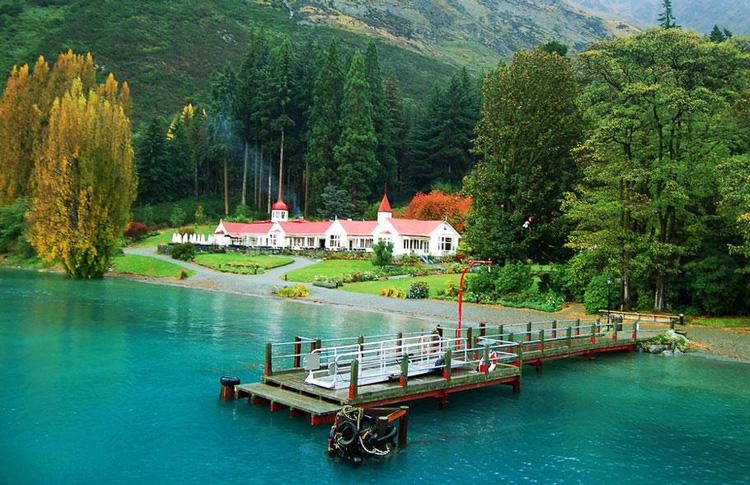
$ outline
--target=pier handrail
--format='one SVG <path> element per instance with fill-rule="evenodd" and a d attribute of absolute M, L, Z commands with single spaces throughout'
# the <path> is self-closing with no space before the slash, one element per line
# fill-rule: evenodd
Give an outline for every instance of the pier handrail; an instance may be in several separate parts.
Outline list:
<path fill-rule="evenodd" d="M 466 338 L 436 338 L 426 344 L 422 342 L 414 342 L 365 350 L 336 353 L 334 360 L 328 362 L 328 366 L 322 365 L 322 369 L 310 371 L 314 378 L 325 375 L 332 375 L 335 381 L 343 382 L 350 378 L 351 367 L 357 363 L 357 380 L 356 385 L 360 385 L 365 379 L 387 379 L 404 375 L 404 367 L 402 363 L 404 356 L 409 364 L 419 362 L 423 364 L 426 359 L 432 361 L 421 368 L 431 370 L 447 368 L 446 355 L 449 351 L 463 366 L 483 363 L 489 367 L 485 354 L 493 351 L 495 362 L 502 366 L 506 362 L 517 362 L 518 356 L 513 350 L 519 343 L 502 341 L 495 339 L 486 339 L 480 346 L 471 346 Z M 440 358 L 443 358 L 443 364 L 438 363 Z M 407 363 L 406 373 L 410 367 Z M 336 364 L 331 369 L 330 364 Z"/>

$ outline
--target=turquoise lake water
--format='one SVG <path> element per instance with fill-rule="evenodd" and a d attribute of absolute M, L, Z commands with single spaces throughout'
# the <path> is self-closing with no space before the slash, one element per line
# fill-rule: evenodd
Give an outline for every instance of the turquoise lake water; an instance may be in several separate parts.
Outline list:
<path fill-rule="evenodd" d="M 0 269 L 0 483 L 212 483 L 243 482 L 444 483 L 527 482 L 748 482 L 750 478 L 750 365 L 691 357 L 669 358 L 632 353 L 604 356 L 592 362 L 577 359 L 547 364 L 542 374 L 525 369 L 521 394 L 514 395 L 507 386 L 453 395 L 444 411 L 431 399 L 411 405 L 409 447 L 391 458 L 356 469 L 329 459 L 326 454 L 327 427 L 309 427 L 308 420 L 250 405 L 244 400 L 231 403 L 218 402 L 220 375 L 240 375 L 244 383 L 257 380 L 262 370 L 262 339 L 288 339 L 296 334 L 329 336 L 383 333 L 424 327 L 405 318 L 269 299 L 249 298 L 115 280 L 80 282 L 49 275 Z"/>

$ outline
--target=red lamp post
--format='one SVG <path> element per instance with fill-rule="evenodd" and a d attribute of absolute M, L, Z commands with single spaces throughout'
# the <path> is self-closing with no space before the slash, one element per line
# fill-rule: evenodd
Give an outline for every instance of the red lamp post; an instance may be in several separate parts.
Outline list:
<path fill-rule="evenodd" d="M 462 326 L 463 292 L 463 286 L 466 273 L 468 272 L 470 268 L 476 265 L 485 264 L 491 267 L 493 261 L 489 260 L 470 260 L 468 264 L 461 274 L 459 291 L 458 298 L 458 323 L 457 327 L 456 338 L 460 338 L 460 334 Z"/>

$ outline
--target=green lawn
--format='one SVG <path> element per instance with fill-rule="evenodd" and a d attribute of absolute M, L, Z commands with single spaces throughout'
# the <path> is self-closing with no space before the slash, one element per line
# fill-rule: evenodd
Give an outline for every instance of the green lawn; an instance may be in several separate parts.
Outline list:
<path fill-rule="evenodd" d="M 345 274 L 357 271 L 364 272 L 364 271 L 373 272 L 377 269 L 370 260 L 351 260 L 333 259 L 331 260 L 325 260 L 310 266 L 287 273 L 287 277 L 289 281 L 302 282 L 314 282 L 316 276 L 323 279 L 339 278 Z"/>
<path fill-rule="evenodd" d="M 183 268 L 176 264 L 151 257 L 138 255 L 122 255 L 114 258 L 112 264 L 114 271 L 122 273 L 156 277 L 163 277 L 180 278 L 180 273 Z M 192 277 L 195 271 L 186 269 L 187 274 Z"/>
<path fill-rule="evenodd" d="M 167 244 L 171 242 L 172 235 L 176 230 L 172 228 L 160 230 L 158 234 L 144 239 L 131 245 L 133 247 L 156 247 L 161 244 Z M 205 235 L 209 235 L 214 233 L 216 225 L 212 224 L 213 225 L 203 225 L 195 226 L 196 232 L 198 234 Z"/>
<path fill-rule="evenodd" d="M 746 327 L 750 328 L 750 317 L 695 317 L 688 320 L 688 326 L 695 325 L 705 326 L 719 328 L 735 328 Z"/>
<path fill-rule="evenodd" d="M 260 272 L 266 270 L 283 266 L 294 262 L 292 258 L 287 257 L 260 255 L 248 255 L 241 253 L 214 253 L 210 254 L 198 254 L 195 259 L 197 263 L 220 271 L 241 274 L 255 274 L 255 265 L 260 267 Z"/>
<path fill-rule="evenodd" d="M 444 274 L 419 277 L 412 277 L 378 281 L 373 281 L 353 283 L 344 285 L 341 289 L 352 292 L 380 295 L 381 289 L 386 288 L 394 288 L 406 292 L 410 284 L 417 281 L 425 281 L 429 286 L 431 296 L 436 296 L 442 293 L 451 283 L 457 287 L 461 276 L 457 274 Z"/>

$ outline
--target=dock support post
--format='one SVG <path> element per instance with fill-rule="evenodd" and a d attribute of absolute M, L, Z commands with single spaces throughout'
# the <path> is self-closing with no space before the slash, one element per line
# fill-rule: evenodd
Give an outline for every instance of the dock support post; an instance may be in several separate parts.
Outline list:
<path fill-rule="evenodd" d="M 590 335 L 590 342 L 591 344 L 595 344 L 596 340 L 596 335 L 595 337 L 596 331 L 596 324 L 592 324 L 591 326 Z"/>
<path fill-rule="evenodd" d="M 545 334 L 544 329 L 540 329 L 539 334 L 539 342 L 537 348 L 539 351 L 543 352 L 544 350 L 544 341 L 545 337 L 544 332 Z"/>
<path fill-rule="evenodd" d="M 296 368 L 300 368 L 301 358 L 301 338 L 298 336 L 296 336 L 294 342 L 295 342 L 294 347 L 294 354 L 293 361 L 294 359 L 293 367 Z"/>
<path fill-rule="evenodd" d="M 401 387 L 406 387 L 408 383 L 408 372 L 409 360 L 408 355 L 403 355 L 401 361 L 401 368 L 400 383 Z"/>
<path fill-rule="evenodd" d="M 400 406 L 401 410 L 405 413 L 399 418 L 398 437 L 398 446 L 402 448 L 407 446 L 408 420 L 408 406 Z"/>
<path fill-rule="evenodd" d="M 350 401 L 354 400 L 357 396 L 358 378 L 358 363 L 359 365 L 358 359 L 354 359 L 351 364 L 350 377 L 349 395 L 348 396 Z"/>
<path fill-rule="evenodd" d="M 575 335 L 576 337 L 580 336 L 580 331 L 581 321 L 579 317 L 576 321 Z"/>
<path fill-rule="evenodd" d="M 451 377 L 451 368 L 452 354 L 452 350 L 448 349 L 445 354 L 444 359 L 444 364 L 443 375 L 444 379 L 449 380 Z"/>
<path fill-rule="evenodd" d="M 272 342 L 266 342 L 265 349 L 265 359 L 264 372 L 264 376 L 272 376 Z"/>
<path fill-rule="evenodd" d="M 532 326 L 532 322 L 530 320 L 527 324 L 527 326 L 525 338 L 524 340 L 526 341 L 530 341 L 531 339 Z"/>
<path fill-rule="evenodd" d="M 484 322 L 480 322 L 479 329 L 479 335 L 480 337 L 484 337 L 486 334 L 486 323 Z"/>
<path fill-rule="evenodd" d="M 402 355 L 403 353 L 402 345 L 403 333 L 398 331 L 396 344 L 397 350 L 397 355 Z"/>
<path fill-rule="evenodd" d="M 570 349 L 572 342 L 572 327 L 568 326 L 567 329 L 567 336 L 566 334 L 567 341 L 567 345 L 568 349 Z"/>
<path fill-rule="evenodd" d="M 612 327 L 613 336 L 612 339 L 613 342 L 616 343 L 618 339 L 618 330 L 617 325 L 615 322 Z"/>
<path fill-rule="evenodd" d="M 314 343 L 315 346 L 313 350 L 319 349 L 322 348 L 322 340 L 319 338 L 317 338 Z"/>
<path fill-rule="evenodd" d="M 555 339 L 557 338 L 557 322 L 558 321 L 554 320 L 552 322 L 552 338 Z"/>
<path fill-rule="evenodd" d="M 638 323 L 637 321 L 633 323 L 632 336 L 633 343 L 635 343 L 637 339 L 637 335 Z"/>
<path fill-rule="evenodd" d="M 521 368 L 523 361 L 523 344 L 521 341 L 517 347 L 517 357 L 518 355 L 517 363 L 517 367 Z"/>
<path fill-rule="evenodd" d="M 498 336 L 499 340 L 504 340 L 504 325 L 502 324 L 498 326 Z"/>

